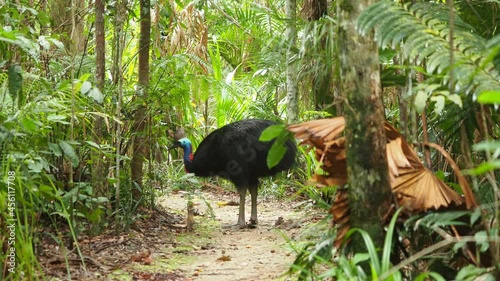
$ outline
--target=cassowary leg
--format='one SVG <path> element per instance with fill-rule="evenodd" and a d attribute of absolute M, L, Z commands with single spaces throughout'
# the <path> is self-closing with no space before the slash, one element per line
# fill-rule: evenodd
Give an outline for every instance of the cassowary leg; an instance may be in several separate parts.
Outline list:
<path fill-rule="evenodd" d="M 238 226 L 240 228 L 244 228 L 246 227 L 245 218 L 245 205 L 246 189 L 240 188 L 238 188 L 238 190 L 240 197 L 239 207 Z"/>
<path fill-rule="evenodd" d="M 250 226 L 254 226 L 257 225 L 258 222 L 257 217 L 257 202 L 258 186 L 251 186 L 249 189 L 251 197 L 251 211 Z"/>

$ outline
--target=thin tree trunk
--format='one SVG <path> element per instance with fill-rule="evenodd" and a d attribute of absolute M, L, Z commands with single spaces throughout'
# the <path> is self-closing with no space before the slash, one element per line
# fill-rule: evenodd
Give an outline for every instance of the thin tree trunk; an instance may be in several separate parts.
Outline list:
<path fill-rule="evenodd" d="M 340 50 L 341 76 L 343 78 L 341 88 L 347 99 L 346 118 L 346 141 L 349 145 L 347 152 L 347 162 L 349 178 L 349 197 L 351 226 L 363 229 L 371 236 L 377 248 L 382 248 L 384 238 L 383 221 L 390 207 L 392 198 L 388 173 L 386 150 L 386 138 L 384 128 L 384 110 L 382 100 L 377 46 L 371 36 L 361 36 L 356 32 L 355 23 L 361 11 L 375 1 L 372 0 L 345 0 L 340 2 L 339 29 L 338 43 Z M 353 250 L 357 252 L 367 251 L 360 236 L 355 236 L 352 243 Z"/>
<path fill-rule="evenodd" d="M 146 132 L 146 115 L 147 109 L 144 103 L 141 102 L 141 104 L 135 113 L 134 118 L 134 125 L 132 129 L 134 134 L 133 149 L 133 154 L 131 162 L 131 175 L 133 183 L 137 184 L 138 188 L 134 187 L 132 192 L 134 200 L 140 200 L 142 195 L 141 190 L 142 190 L 143 164 L 146 153 L 147 145 L 147 140 L 144 133 Z M 140 27 L 139 50 L 138 61 L 139 59 L 139 66 L 137 94 L 140 100 L 146 100 L 148 95 L 149 65 L 149 53 L 151 26 L 151 21 L 150 0 L 140 0 Z"/>
<path fill-rule="evenodd" d="M 295 48 L 297 34 L 296 25 L 296 0 L 286 0 L 285 9 L 287 20 L 287 24 L 285 33 L 285 37 L 288 43 L 286 54 L 287 67 L 286 72 L 287 98 L 287 123 L 295 123 L 298 119 L 299 106 L 298 101 L 298 92 L 297 73 L 295 59 L 293 59 L 295 53 L 293 49 Z"/>
<path fill-rule="evenodd" d="M 104 94 L 105 76 L 105 32 L 104 9 L 104 0 L 95 0 L 95 37 L 96 71 L 95 76 L 97 88 Z M 103 158 L 103 154 L 99 151 L 94 151 L 93 149 L 91 159 L 93 160 L 92 171 L 92 184 L 95 195 L 108 197 L 107 182 L 107 174 L 110 163 Z M 102 116 L 94 116 L 93 133 L 92 137 L 94 142 L 98 144 L 102 144 L 105 134 L 106 127 Z M 100 111 L 100 106 L 95 102 L 96 111 Z"/>
<path fill-rule="evenodd" d="M 117 86 L 116 101 L 116 111 L 115 116 L 119 119 L 121 118 L 121 114 L 123 91 L 123 67 L 122 63 L 123 59 L 123 52 L 125 44 L 124 38 L 125 38 L 123 29 L 127 11 L 126 6 L 127 0 L 120 0 L 117 5 L 116 9 L 114 42 L 113 55 L 114 59 L 113 70 L 113 80 Z M 115 232 L 118 236 L 122 225 L 120 211 L 120 198 L 121 194 L 120 189 L 121 183 L 120 179 L 121 163 L 120 159 L 122 150 L 121 145 L 122 142 L 121 133 L 122 128 L 120 123 L 116 121 L 115 136 L 115 146 L 116 150 L 115 159 L 115 205 Z"/>

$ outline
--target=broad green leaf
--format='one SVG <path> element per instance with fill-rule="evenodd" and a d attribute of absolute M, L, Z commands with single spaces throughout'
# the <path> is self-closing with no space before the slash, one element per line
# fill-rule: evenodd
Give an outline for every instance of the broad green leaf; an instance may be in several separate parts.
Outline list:
<path fill-rule="evenodd" d="M 486 231 L 482 230 L 483 231 L 479 231 L 474 234 L 476 244 L 479 244 L 480 246 L 480 252 L 485 252 L 489 247 L 488 239 L 488 235 Z"/>
<path fill-rule="evenodd" d="M 97 197 L 96 200 L 97 203 L 102 204 L 110 201 L 108 199 L 107 197 Z"/>
<path fill-rule="evenodd" d="M 36 122 L 34 121 L 30 118 L 26 116 L 26 118 L 23 118 L 21 122 L 24 129 L 29 132 L 31 133 L 35 133 L 38 127 Z"/>
<path fill-rule="evenodd" d="M 283 144 L 277 141 L 275 141 L 271 147 L 271 148 L 268 153 L 267 159 L 266 160 L 268 168 L 272 168 L 279 164 L 279 163 L 285 154 L 287 150 L 283 145 Z"/>
<path fill-rule="evenodd" d="M 62 156 L 62 151 L 59 145 L 54 143 L 49 142 L 48 145 L 50 149 L 51 149 L 55 156 L 59 157 Z"/>
<path fill-rule="evenodd" d="M 44 166 L 43 163 L 42 163 L 38 161 L 31 161 L 28 163 L 28 167 L 30 171 L 36 173 L 40 173 L 42 170 Z"/>
<path fill-rule="evenodd" d="M 493 160 L 495 161 L 490 161 L 482 163 L 477 167 L 473 169 L 470 169 L 464 170 L 464 174 L 473 175 L 481 175 L 486 173 L 490 171 L 500 169 L 500 160 Z"/>
<path fill-rule="evenodd" d="M 451 94 L 453 95 L 448 95 L 447 98 L 449 100 L 457 105 L 458 105 L 461 109 L 463 105 L 462 100 L 459 95 L 455 94 Z"/>
<path fill-rule="evenodd" d="M 455 278 L 455 280 L 459 280 L 470 281 L 477 280 L 476 278 L 483 274 L 487 272 L 488 268 L 479 268 L 471 264 L 462 268 L 457 274 Z M 480 279 L 483 280 L 489 280 L 487 279 Z"/>
<path fill-rule="evenodd" d="M 100 149 L 101 149 L 101 146 L 98 144 L 92 141 L 85 141 L 87 144 L 95 148 Z"/>
<path fill-rule="evenodd" d="M 46 50 L 50 50 L 50 43 L 46 38 L 46 37 L 42 35 L 38 39 L 38 43 L 40 46 Z"/>
<path fill-rule="evenodd" d="M 91 76 L 91 73 L 86 73 L 82 75 L 79 79 L 79 80 L 83 82 L 88 80 Z"/>
<path fill-rule="evenodd" d="M 427 100 L 428 97 L 426 92 L 422 91 L 418 91 L 415 97 L 414 102 L 415 107 L 418 113 L 422 113 L 425 108 Z"/>
<path fill-rule="evenodd" d="M 445 103 L 445 99 L 444 96 L 440 95 L 436 95 L 438 96 L 432 96 L 430 99 L 430 100 L 435 102 L 434 111 L 437 114 L 441 114 L 444 108 Z"/>
<path fill-rule="evenodd" d="M 82 84 L 81 89 L 80 87 L 80 91 L 82 94 L 86 94 L 92 87 L 92 84 L 88 81 L 84 81 Z"/>
<path fill-rule="evenodd" d="M 47 116 L 47 120 L 50 121 L 54 121 L 56 122 L 65 120 L 68 117 L 64 115 L 52 114 L 51 114 Z M 67 122 L 61 122 L 67 124 L 69 123 Z"/>
<path fill-rule="evenodd" d="M 98 208 L 96 208 L 91 212 L 86 215 L 86 218 L 90 220 L 92 222 L 96 222 L 100 221 L 102 212 L 103 212 L 102 209 Z"/>
<path fill-rule="evenodd" d="M 57 47 L 57 48 L 62 49 L 64 48 L 64 44 L 60 41 L 56 39 L 52 38 L 46 38 L 46 39 Z"/>
<path fill-rule="evenodd" d="M 367 253 L 355 253 L 352 260 L 353 264 L 355 264 L 356 265 L 362 262 L 367 261 L 370 259 L 370 255 Z"/>
<path fill-rule="evenodd" d="M 436 177 L 437 177 L 441 180 L 444 181 L 445 175 L 443 171 L 441 170 L 439 170 L 435 173 Z"/>
<path fill-rule="evenodd" d="M 476 151 L 488 151 L 492 152 L 500 149 L 500 141 L 484 141 L 473 145 L 473 149 Z"/>
<path fill-rule="evenodd" d="M 101 91 L 97 87 L 93 87 L 88 91 L 88 95 L 94 99 L 99 104 L 103 102 L 104 97 Z M 86 81 L 85 83 L 87 83 Z"/>
<path fill-rule="evenodd" d="M 259 141 L 270 141 L 278 136 L 285 130 L 284 125 L 276 124 L 278 125 L 274 125 L 270 126 L 263 131 L 260 136 Z"/>
<path fill-rule="evenodd" d="M 500 104 L 500 91 L 496 90 L 491 90 L 489 91 L 485 91 L 480 94 L 477 100 L 479 103 L 488 104 Z"/>
<path fill-rule="evenodd" d="M 79 160 L 78 156 L 73 148 L 69 143 L 65 141 L 61 141 L 60 143 L 59 141 L 59 145 L 64 153 L 64 154 L 71 162 L 73 167 L 74 167 L 78 166 L 79 162 Z"/>
<path fill-rule="evenodd" d="M 470 224 L 473 225 L 474 225 L 477 220 L 481 217 L 481 210 L 480 208 L 476 208 L 471 215 L 470 220 Z"/>

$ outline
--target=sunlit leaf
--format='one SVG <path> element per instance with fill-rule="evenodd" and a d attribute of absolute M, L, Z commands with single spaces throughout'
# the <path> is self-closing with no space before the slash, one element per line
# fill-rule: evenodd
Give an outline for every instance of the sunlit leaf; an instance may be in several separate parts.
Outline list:
<path fill-rule="evenodd" d="M 484 141 L 473 145 L 473 149 L 476 151 L 488 151 L 493 152 L 500 149 L 500 141 Z"/>
<path fill-rule="evenodd" d="M 440 95 L 436 95 L 438 96 L 432 96 L 430 99 L 430 100 L 435 102 L 435 106 L 434 111 L 436 114 L 441 114 L 444 108 L 445 103 L 445 99 L 444 96 Z"/>
<path fill-rule="evenodd" d="M 80 87 L 80 91 L 82 94 L 86 94 L 92 87 L 92 84 L 88 81 L 84 81 L 82 84 L 81 89 Z"/>
<path fill-rule="evenodd" d="M 500 169 L 500 160 L 493 160 L 495 161 L 490 161 L 482 163 L 480 165 L 473 169 L 470 169 L 464 170 L 464 174 L 473 175 L 481 175 L 493 170 Z"/>
<path fill-rule="evenodd" d="M 47 120 L 50 121 L 59 122 L 64 120 L 68 117 L 64 115 L 53 114 L 51 114 L 47 116 Z M 68 122 L 60 122 L 63 123 L 68 124 Z"/>
<path fill-rule="evenodd" d="M 96 102 L 101 103 L 103 102 L 104 97 L 101 91 L 96 87 L 92 87 L 88 92 L 87 94 L 95 100 Z M 89 82 L 84 82 L 87 83 Z"/>
<path fill-rule="evenodd" d="M 272 125 L 266 128 L 261 134 L 259 141 L 270 141 L 280 135 L 285 129 L 284 125 L 276 124 L 278 125 Z"/>
<path fill-rule="evenodd" d="M 453 95 L 448 95 L 447 98 L 449 100 L 457 105 L 458 105 L 461 109 L 463 105 L 462 100 L 459 95 L 455 94 L 451 94 Z"/>
<path fill-rule="evenodd" d="M 234 77 L 237 70 L 237 68 L 234 69 L 234 70 L 228 73 L 226 77 L 225 81 L 229 86 L 233 81 Z"/>
<path fill-rule="evenodd" d="M 428 97 L 426 92 L 422 91 L 418 91 L 416 95 L 415 94 L 414 104 L 417 111 L 417 112 L 422 113 L 425 108 L 427 100 Z"/>
<path fill-rule="evenodd" d="M 48 50 L 50 49 L 50 43 L 47 39 L 46 41 L 46 37 L 42 35 L 38 39 L 38 43 L 43 49 Z"/>
<path fill-rule="evenodd" d="M 487 104 L 500 104 L 500 91 L 496 90 L 489 90 L 491 91 L 486 91 L 481 93 L 478 97 L 477 101 L 480 103 Z"/>

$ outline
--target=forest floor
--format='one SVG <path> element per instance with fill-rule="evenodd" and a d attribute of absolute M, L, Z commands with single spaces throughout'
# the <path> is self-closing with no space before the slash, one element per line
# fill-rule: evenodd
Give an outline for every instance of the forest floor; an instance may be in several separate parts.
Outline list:
<path fill-rule="evenodd" d="M 310 200 L 297 201 L 269 199 L 259 195 L 258 208 L 259 225 L 255 228 L 239 229 L 231 228 L 237 223 L 238 209 L 238 193 L 209 189 L 193 195 L 185 192 L 170 193 L 158 199 L 159 211 L 153 211 L 135 223 L 129 234 L 121 236 L 105 235 L 80 240 L 80 249 L 84 256 L 85 266 L 74 250 L 67 261 L 62 257 L 60 248 L 47 242 L 42 251 L 40 262 L 49 280 L 69 280 L 65 264 L 70 263 L 72 280 L 194 280 L 200 281 L 249 280 L 293 280 L 286 272 L 298 254 L 292 249 L 304 242 L 314 242 L 322 226 L 316 223 L 326 216 L 325 212 L 314 207 Z M 188 230 L 186 223 L 188 197 L 191 197 L 194 204 L 194 229 Z M 248 222 L 250 210 L 250 199 L 248 195 L 246 207 Z"/>

